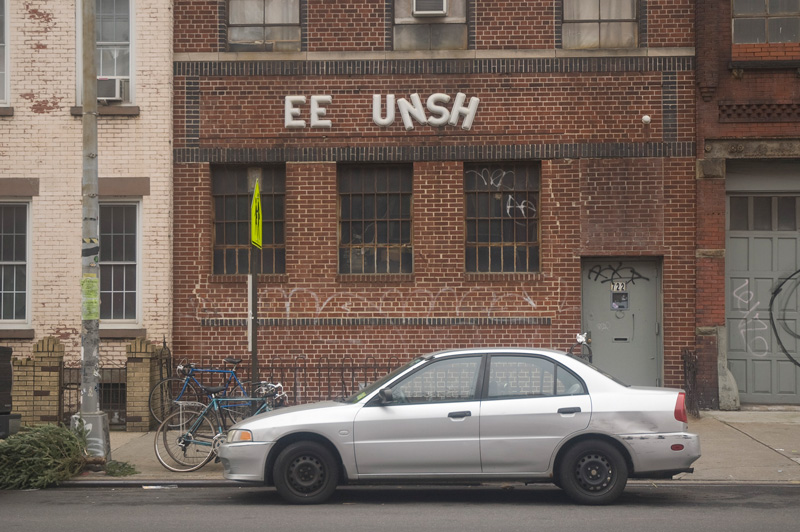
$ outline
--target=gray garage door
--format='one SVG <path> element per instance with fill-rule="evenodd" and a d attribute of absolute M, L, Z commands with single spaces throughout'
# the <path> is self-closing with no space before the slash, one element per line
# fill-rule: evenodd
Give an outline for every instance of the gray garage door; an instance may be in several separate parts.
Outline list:
<path fill-rule="evenodd" d="M 791 359 L 797 359 L 798 345 L 798 304 L 797 275 L 793 276 L 800 266 L 800 239 L 798 233 L 800 209 L 800 191 L 792 191 L 800 180 L 797 163 L 740 163 L 728 169 L 728 224 L 726 248 L 726 306 L 728 366 L 737 382 L 741 403 L 780 404 L 800 404 L 800 369 Z M 777 287 L 783 287 L 774 299 L 773 294 Z"/>

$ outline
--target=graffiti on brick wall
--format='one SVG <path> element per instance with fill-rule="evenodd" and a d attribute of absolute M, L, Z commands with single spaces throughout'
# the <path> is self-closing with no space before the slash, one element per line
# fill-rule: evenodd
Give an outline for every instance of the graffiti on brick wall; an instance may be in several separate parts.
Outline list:
<path fill-rule="evenodd" d="M 605 265 L 596 265 L 591 268 L 588 273 L 588 279 L 595 282 L 605 283 L 624 282 L 632 284 L 636 284 L 636 280 L 649 282 L 650 279 L 642 275 L 632 266 L 627 266 L 624 262 L 619 262 L 615 265 L 611 264 Z"/>
<path fill-rule="evenodd" d="M 548 291 L 548 298 L 540 302 L 526 290 L 488 290 L 482 286 L 460 289 L 449 287 L 433 290 L 421 288 L 411 289 L 392 288 L 386 289 L 352 290 L 342 289 L 320 293 L 310 288 L 300 287 L 293 288 L 267 287 L 261 289 L 260 308 L 280 309 L 283 318 L 317 318 L 334 316 L 407 317 L 430 318 L 444 314 L 457 317 L 479 316 L 488 317 L 504 316 L 549 308 L 563 311 L 568 306 L 563 294 L 563 283 L 557 278 L 554 284 Z M 201 320 L 234 317 L 228 308 L 221 308 L 211 299 L 197 295 L 191 299 L 191 309 L 186 313 L 178 313 L 178 316 Z"/>
<path fill-rule="evenodd" d="M 478 179 L 482 181 L 484 185 L 502 192 L 509 191 L 506 195 L 502 202 L 507 216 L 515 221 L 515 223 L 521 225 L 528 225 L 527 219 L 535 219 L 537 214 L 537 208 L 536 204 L 527 199 L 521 200 L 517 199 L 514 193 L 514 172 L 496 168 L 485 168 L 477 170 L 469 170 L 464 173 L 467 175 L 474 175 Z"/>

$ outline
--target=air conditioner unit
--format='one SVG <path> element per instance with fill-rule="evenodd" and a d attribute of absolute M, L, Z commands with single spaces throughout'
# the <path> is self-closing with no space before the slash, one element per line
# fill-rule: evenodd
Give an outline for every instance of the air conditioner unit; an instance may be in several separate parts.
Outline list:
<path fill-rule="evenodd" d="M 447 12 L 447 0 L 413 0 L 413 8 L 412 12 L 413 16 L 418 17 L 446 16 Z"/>
<path fill-rule="evenodd" d="M 107 101 L 122 101 L 123 97 L 121 88 L 122 82 L 122 78 L 104 77 L 97 77 L 97 99 Z"/>

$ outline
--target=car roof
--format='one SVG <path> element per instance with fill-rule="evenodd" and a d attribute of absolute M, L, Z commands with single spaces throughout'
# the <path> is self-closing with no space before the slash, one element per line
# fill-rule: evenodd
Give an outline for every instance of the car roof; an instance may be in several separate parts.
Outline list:
<path fill-rule="evenodd" d="M 424 355 L 422 358 L 427 359 L 437 358 L 462 355 L 487 354 L 543 354 L 557 358 L 564 357 L 569 357 L 569 355 L 561 351 L 544 348 L 505 347 L 484 347 L 482 348 L 465 348 L 441 350 Z"/>

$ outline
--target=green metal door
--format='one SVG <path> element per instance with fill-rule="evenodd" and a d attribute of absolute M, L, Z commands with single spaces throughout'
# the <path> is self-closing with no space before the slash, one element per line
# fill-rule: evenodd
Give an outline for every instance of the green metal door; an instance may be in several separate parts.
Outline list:
<path fill-rule="evenodd" d="M 583 328 L 591 334 L 594 365 L 628 384 L 637 385 L 658 386 L 662 384 L 662 343 L 660 313 L 660 265 L 656 260 L 629 259 L 604 259 L 585 259 L 582 268 L 582 286 Z"/>
<path fill-rule="evenodd" d="M 726 308 L 727 364 L 737 383 L 740 401 L 744 403 L 781 404 L 800 404 L 800 369 L 789 358 L 798 359 L 798 295 L 797 276 L 791 277 L 800 266 L 800 238 L 798 234 L 798 215 L 800 211 L 800 196 L 792 194 L 758 194 L 746 193 L 730 193 L 728 200 L 728 226 L 726 248 Z M 772 313 L 783 346 L 778 342 L 770 321 Z M 777 286 L 783 287 L 774 301 L 772 295 Z"/>

